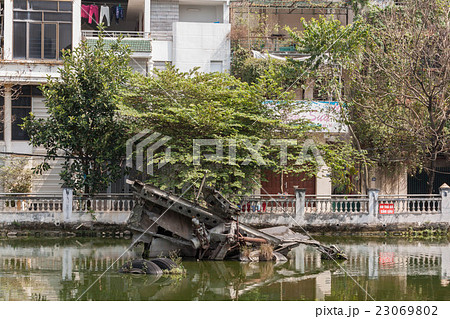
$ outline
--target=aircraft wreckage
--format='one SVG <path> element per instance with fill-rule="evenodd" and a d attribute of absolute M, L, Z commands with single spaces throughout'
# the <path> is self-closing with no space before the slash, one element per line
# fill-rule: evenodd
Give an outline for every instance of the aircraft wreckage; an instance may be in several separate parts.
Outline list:
<path fill-rule="evenodd" d="M 329 259 L 346 259 L 345 255 L 335 246 L 328 247 L 301 234 L 291 231 L 288 227 L 281 226 L 262 229 L 256 229 L 238 221 L 240 209 L 211 187 L 202 187 L 197 197 L 202 193 L 206 208 L 196 202 L 190 201 L 148 184 L 137 181 L 131 182 L 134 192 L 135 205 L 127 223 L 133 234 L 133 241 L 137 243 L 144 242 L 144 251 L 142 257 L 146 259 L 151 257 L 166 256 L 173 251 L 178 251 L 179 256 L 213 260 L 235 259 L 243 261 L 272 260 L 286 260 L 286 256 L 289 250 L 300 244 L 313 245 L 321 252 L 323 257 Z"/>

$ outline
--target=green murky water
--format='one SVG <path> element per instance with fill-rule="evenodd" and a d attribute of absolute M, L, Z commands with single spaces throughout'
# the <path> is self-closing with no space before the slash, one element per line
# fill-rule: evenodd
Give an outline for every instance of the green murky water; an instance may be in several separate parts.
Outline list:
<path fill-rule="evenodd" d="M 292 253 L 292 258 L 284 264 L 275 264 L 271 262 L 255 263 L 193 261 L 185 260 L 183 263 L 187 271 L 186 277 L 157 277 L 144 275 L 118 274 L 117 269 L 126 261 L 138 256 L 142 248 L 127 252 L 108 270 L 112 263 L 122 254 L 131 241 L 98 239 L 44 240 L 31 238 L 25 239 L 0 240 L 0 300 L 77 300 L 81 295 L 81 300 L 371 300 L 370 295 L 376 300 L 450 300 L 450 244 L 446 242 L 425 242 L 388 239 L 384 240 L 338 238 L 339 246 L 351 257 L 339 266 L 331 261 L 322 261 L 319 254 L 310 247 L 298 247 Z"/>

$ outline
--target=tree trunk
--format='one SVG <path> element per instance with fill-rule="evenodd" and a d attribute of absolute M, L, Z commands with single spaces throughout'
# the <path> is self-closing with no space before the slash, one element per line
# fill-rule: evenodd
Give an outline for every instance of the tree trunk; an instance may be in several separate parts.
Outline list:
<path fill-rule="evenodd" d="M 433 159 L 430 164 L 430 168 L 427 173 L 428 177 L 427 190 L 428 195 L 433 193 L 433 188 L 436 172 L 436 161 L 437 160 Z"/>

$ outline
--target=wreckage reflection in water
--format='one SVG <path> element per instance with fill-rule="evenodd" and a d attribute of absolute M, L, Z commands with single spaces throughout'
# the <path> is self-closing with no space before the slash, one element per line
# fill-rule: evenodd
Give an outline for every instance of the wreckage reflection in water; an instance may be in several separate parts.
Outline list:
<path fill-rule="evenodd" d="M 0 300 L 75 300 L 106 270 L 111 267 L 83 296 L 82 300 L 367 300 L 371 298 L 348 277 L 349 274 L 377 300 L 450 300 L 450 244 L 398 241 L 339 239 L 339 244 L 350 259 L 341 263 L 347 274 L 333 261 L 322 261 L 319 252 L 312 247 L 300 246 L 294 249 L 290 260 L 282 265 L 273 262 L 243 263 L 235 261 L 207 261 L 183 260 L 186 276 L 163 276 L 159 277 L 147 275 L 119 274 L 118 270 L 122 264 L 140 254 L 141 248 L 126 253 L 116 264 L 112 265 L 128 246 L 129 241 L 104 239 L 52 240 L 15 240 L 0 240 Z"/>

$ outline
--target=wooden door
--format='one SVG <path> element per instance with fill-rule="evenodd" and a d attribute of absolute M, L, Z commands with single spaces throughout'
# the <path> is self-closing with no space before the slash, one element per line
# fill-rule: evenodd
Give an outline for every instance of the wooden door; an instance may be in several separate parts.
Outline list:
<path fill-rule="evenodd" d="M 261 194 L 281 194 L 283 193 L 294 194 L 294 186 L 306 189 L 306 194 L 311 195 L 315 195 L 316 185 L 316 178 L 314 177 L 303 180 L 304 174 L 278 174 L 271 171 L 266 171 L 263 173 L 266 181 L 262 181 L 262 185 Z"/>

